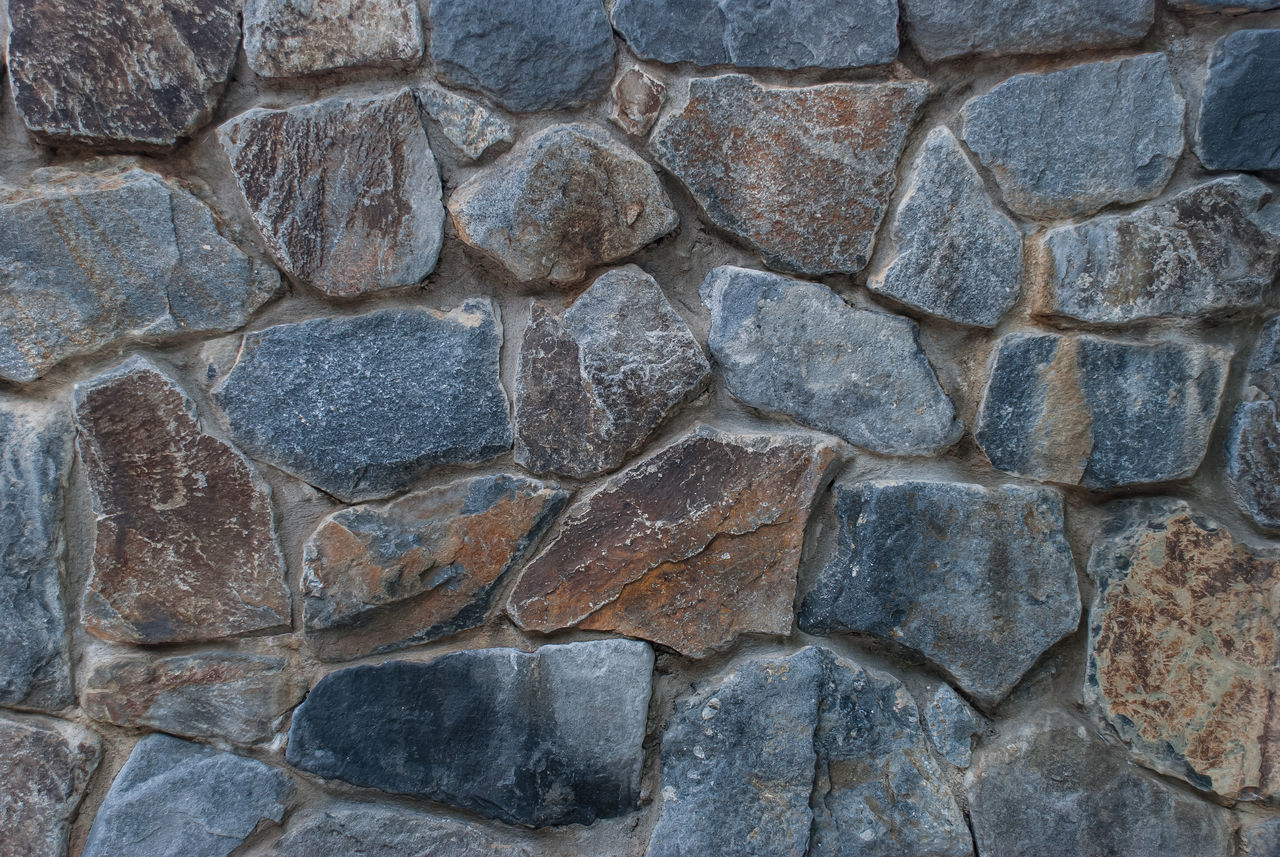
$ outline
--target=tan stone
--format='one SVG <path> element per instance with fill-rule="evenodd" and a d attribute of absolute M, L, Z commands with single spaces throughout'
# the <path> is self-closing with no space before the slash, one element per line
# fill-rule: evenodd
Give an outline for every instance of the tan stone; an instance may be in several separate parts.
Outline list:
<path fill-rule="evenodd" d="M 612 86 L 613 106 L 610 116 L 611 121 L 627 133 L 634 136 L 645 136 L 656 121 L 665 101 L 666 87 L 639 68 L 633 67 L 622 74 Z"/>

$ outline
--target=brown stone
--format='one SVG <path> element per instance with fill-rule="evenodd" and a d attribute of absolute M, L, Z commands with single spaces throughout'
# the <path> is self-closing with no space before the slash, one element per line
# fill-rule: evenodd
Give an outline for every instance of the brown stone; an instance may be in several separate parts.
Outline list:
<path fill-rule="evenodd" d="M 251 68 L 260 76 L 274 78 L 313 74 L 342 68 L 404 64 L 417 60 L 424 52 L 422 26 L 416 0 L 327 0 L 323 2 L 298 2 L 294 0 L 244 0 L 245 55 Z"/>
<path fill-rule="evenodd" d="M 633 67 L 620 76 L 615 82 L 612 89 L 614 103 L 610 116 L 611 121 L 631 136 L 645 136 L 657 119 L 665 101 L 666 87 L 639 68 Z"/>
<path fill-rule="evenodd" d="M 0 716 L 0 857 L 63 857 L 67 852 L 68 830 L 90 779 L 100 760 L 101 752 L 99 737 L 83 727 L 50 718 L 25 717 L 21 719 Z"/>

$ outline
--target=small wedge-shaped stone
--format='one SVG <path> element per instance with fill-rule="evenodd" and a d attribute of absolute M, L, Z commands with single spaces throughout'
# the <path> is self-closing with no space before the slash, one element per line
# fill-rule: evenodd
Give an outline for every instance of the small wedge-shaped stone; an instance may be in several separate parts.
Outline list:
<path fill-rule="evenodd" d="M 106 640 L 145 644 L 196 641 L 258 633 L 290 624 L 290 599 L 283 580 L 285 566 L 277 544 L 268 487 L 235 448 L 200 430 L 194 403 L 175 382 L 143 358 L 137 357 L 75 387 L 75 408 L 80 456 L 86 470 L 96 522 L 91 574 L 82 600 L 81 619 L 90 632 Z"/>
<path fill-rule="evenodd" d="M 1262 328 L 1248 370 L 1246 394 L 1249 398 L 1237 405 L 1226 442 L 1227 480 L 1239 507 L 1262 529 L 1280 530 L 1280 412 L 1276 409 L 1280 401 L 1280 316 L 1269 320 Z"/>
<path fill-rule="evenodd" d="M 656 121 L 665 103 L 666 86 L 638 67 L 629 69 L 616 80 L 612 88 L 613 104 L 609 120 L 632 136 L 645 136 Z"/>
<path fill-rule="evenodd" d="M 296 814 L 290 818 L 287 831 L 268 853 L 268 857 L 323 857 L 327 855 L 355 854 L 361 857 L 497 857 L 530 857 L 526 849 L 497 842 L 485 832 L 465 822 L 399 806 L 365 803 L 325 803 Z"/>
<path fill-rule="evenodd" d="M 919 344 L 916 323 L 898 316 L 850 307 L 826 286 L 753 270 L 724 266 L 710 271 L 699 293 L 712 314 L 708 345 L 733 395 L 752 407 L 785 413 L 806 426 L 835 434 L 862 448 L 891 455 L 930 455 L 955 442 L 963 432 L 953 406 Z"/>
<path fill-rule="evenodd" d="M 493 147 L 508 146 L 515 141 L 515 132 L 509 123 L 481 103 L 449 91 L 435 84 L 429 82 L 414 88 L 419 107 L 439 123 L 446 137 L 470 160 L 478 159 Z"/>
<path fill-rule="evenodd" d="M 331 296 L 347 297 L 418 283 L 435 268 L 442 242 L 444 214 L 438 170 L 411 90 L 404 89 L 395 94 L 360 99 L 339 97 L 282 110 L 252 109 L 219 126 L 218 133 L 240 189 L 269 250 L 287 272 Z"/>
<path fill-rule="evenodd" d="M 557 538 L 526 568 L 509 598 L 508 613 L 524 629 L 545 632 L 571 627 L 612 632 L 649 639 L 696 658 L 726 647 L 742 633 L 787 635 L 791 628 L 797 569 L 812 500 L 838 456 L 834 440 L 809 433 L 735 434 L 700 425 L 683 438 L 616 475 L 571 508 Z"/>
<path fill-rule="evenodd" d="M 549 484 L 504 474 L 466 479 L 404 497 L 384 507 L 346 508 L 329 516 L 311 536 L 304 550 L 304 621 L 311 647 L 324 659 L 345 659 L 438 639 L 481 624 L 508 570 L 523 560 L 564 506 L 568 494 Z"/>
<path fill-rule="evenodd" d="M 644 739 L 654 657 L 648 645 L 636 641 L 610 640 L 541 647 L 530 654 L 514 649 L 469 650 L 445 655 L 429 663 L 398 661 L 344 669 L 324 677 L 294 714 L 287 755 L 289 763 L 319 776 L 440 802 L 510 823 L 536 827 L 577 823 L 585 824 L 633 811 L 640 794 Z"/>
<path fill-rule="evenodd" d="M 687 100 L 660 121 L 649 144 L 659 162 L 686 186 L 714 224 L 735 234 L 760 251 L 767 265 L 782 270 L 813 274 L 860 271 L 868 261 L 876 233 L 894 188 L 896 166 L 909 132 L 930 88 L 923 80 L 867 84 L 838 83 L 798 88 L 766 87 L 741 74 L 691 80 Z"/>
<path fill-rule="evenodd" d="M 686 323 L 672 307 L 654 279 L 638 268 L 631 266 L 604 274 L 566 310 L 558 314 L 547 303 L 531 302 L 531 318 L 521 345 L 515 395 L 516 461 L 535 473 L 555 472 L 581 478 L 615 469 L 631 457 L 676 408 L 700 393 L 710 379 L 710 364 Z"/>
<path fill-rule="evenodd" d="M 1157 196 L 1169 180 L 1183 148 L 1184 101 L 1175 90 L 1168 60 L 1164 54 L 1149 54 L 1114 61 L 1083 64 L 1058 71 L 1017 75 L 963 106 L 964 141 L 996 178 L 1007 205 L 1016 212 L 1033 218 L 1050 219 L 1091 214 L 1109 204 L 1137 202 Z"/>
<path fill-rule="evenodd" d="M 1274 170 L 1280 167 L 1280 105 L 1274 95 L 1280 84 L 1280 29 L 1244 30 L 1230 34 L 1219 41 L 1211 54 L 1196 137 L 1196 152 L 1204 166 L 1211 170 Z"/>
<path fill-rule="evenodd" d="M 421 57 L 425 46 L 417 3 L 413 0 L 328 0 L 320 4 L 294 0 L 244 0 L 245 52 L 250 66 L 257 75 L 274 78 L 305 75 L 345 68 L 411 62 Z"/>
<path fill-rule="evenodd" d="M 47 718 L 13 718 L 0 716 L 0 853 L 0 857 L 65 857 L 69 828 L 101 756 L 100 737 L 87 729 L 64 721 Z"/>
<path fill-rule="evenodd" d="M 677 227 L 678 217 L 652 168 L 640 158 L 596 127 L 580 124 L 555 125 L 518 145 L 512 152 L 458 188 L 448 200 L 448 211 L 462 241 L 495 257 L 521 282 L 546 279 L 556 283 L 572 283 L 582 279 L 590 268 L 621 260 Z"/>

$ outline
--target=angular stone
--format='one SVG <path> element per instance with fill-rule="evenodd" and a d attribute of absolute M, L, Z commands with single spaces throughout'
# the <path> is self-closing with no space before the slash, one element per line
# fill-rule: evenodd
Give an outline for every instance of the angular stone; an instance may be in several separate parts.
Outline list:
<path fill-rule="evenodd" d="M 1280 168 L 1280 105 L 1274 95 L 1280 84 L 1280 29 L 1252 29 L 1232 33 L 1217 42 L 1211 55 L 1196 135 L 1196 153 L 1205 167 L 1211 170 L 1272 170 Z"/>
<path fill-rule="evenodd" d="M 287 755 L 289 763 L 320 776 L 444 803 L 503 821 L 532 827 L 591 822 L 631 812 L 639 798 L 645 728 L 654 660 L 651 648 L 636 641 L 607 640 L 541 647 L 531 654 L 512 649 L 471 650 L 447 654 L 429 663 L 396 661 L 344 669 L 324 677 L 294 714 Z M 409 754 L 387 753 L 394 747 L 414 748 Z"/>
<path fill-rule="evenodd" d="M 1231 354 L 1225 349 L 1173 339 L 1144 343 L 1125 342 L 1084 335 L 1017 333 L 1000 338 L 992 358 L 974 437 L 992 464 L 1001 470 L 1034 479 L 1080 485 L 1099 490 L 1185 478 L 1193 475 L 1203 458 L 1218 412 Z"/>
<path fill-rule="evenodd" d="M 489 0 L 430 0 L 431 56 L 441 74 L 459 85 L 481 91 L 511 111 L 533 111 L 581 106 L 603 93 L 612 77 L 615 48 L 609 20 L 601 0 L 507 0 L 498 4 Z"/>
<path fill-rule="evenodd" d="M 1280 529 L 1280 417 L 1276 408 L 1280 399 L 1280 318 L 1271 318 L 1262 328 L 1248 370 L 1246 395 L 1252 398 L 1237 405 L 1225 445 L 1227 482 L 1239 507 L 1258 527 L 1271 530 Z"/>
<path fill-rule="evenodd" d="M 991 203 L 978 173 L 949 129 L 941 126 L 930 132 L 912 167 L 908 183 L 891 224 L 892 260 L 886 269 L 869 280 L 868 287 L 931 314 L 964 324 L 991 327 L 1018 301 L 1022 290 L 1023 237 L 1015 224 Z"/>
<path fill-rule="evenodd" d="M 855 854 L 872 857 L 925 854 L 941 857 L 970 857 L 973 847 L 962 815 L 927 747 L 910 695 L 894 677 L 836 657 L 822 649 L 810 647 L 790 656 L 748 660 L 710 687 L 680 702 L 662 737 L 662 801 L 660 815 L 649 844 L 648 857 L 714 854 L 723 857 L 836 857 Z"/>
<path fill-rule="evenodd" d="M 259 307 L 280 292 L 280 277 L 271 266 L 252 260 L 218 233 L 210 210 L 192 195 L 154 173 L 128 168 L 81 174 L 53 170 L 43 174 L 46 179 L 0 200 L 0 270 L 4 270 L 6 287 L 0 302 L 0 378 L 22 382 L 34 381 L 62 360 L 139 338 L 178 334 L 226 332 L 242 326 Z"/>
<path fill-rule="evenodd" d="M 616 475 L 571 508 L 555 540 L 527 566 L 511 594 L 507 611 L 519 627 L 543 633 L 569 627 L 618 633 L 648 639 L 696 658 L 727 647 L 742 633 L 789 635 L 798 564 L 811 503 L 838 456 L 835 443 L 811 433 L 735 434 L 700 425 L 684 437 Z"/>
<path fill-rule="evenodd" d="M 316 857 L 320 855 L 358 854 L 362 857 L 426 857 L 431 854 L 452 857 L 530 857 L 525 849 L 495 841 L 483 831 L 464 822 L 398 806 L 347 802 L 326 804 L 300 812 L 290 818 L 288 830 L 268 853 L 268 857 Z"/>
<path fill-rule="evenodd" d="M 290 625 L 290 599 L 284 583 L 284 564 L 276 540 L 269 489 L 238 451 L 199 428 L 195 404 L 172 379 L 140 356 L 75 387 L 75 416 L 79 432 L 80 457 L 86 470 L 96 522 L 92 564 L 81 607 L 81 621 L 91 633 L 108 640 L 147 644 L 197 641 L 257 633 Z"/>
<path fill-rule="evenodd" d="M 1046 650 L 1079 627 L 1080 597 L 1071 550 L 1063 532 L 1063 511 L 1061 495 L 1051 489 L 1007 485 L 991 488 L 965 483 L 912 481 L 876 481 L 839 483 L 834 489 L 838 530 L 836 552 L 805 597 L 799 617 L 800 628 L 815 635 L 846 631 L 877 635 L 918 650 L 952 675 L 959 686 L 984 706 L 994 706 L 1002 700 Z"/>
<path fill-rule="evenodd" d="M 304 550 L 304 622 L 312 649 L 325 660 L 346 659 L 438 639 L 482 624 L 508 571 L 526 556 L 565 505 L 568 494 L 553 486 L 516 475 L 478 476 L 406 496 L 382 508 L 364 507 L 343 509 L 328 517 L 308 540 Z"/>
<path fill-rule="evenodd" d="M 236 58 L 240 38 L 237 3 L 232 0 L 139 0 L 125 4 L 109 0 L 9 0 L 8 65 L 15 103 L 28 129 L 42 141 L 103 145 L 138 150 L 169 148 L 208 121 Z"/>
<path fill-rule="evenodd" d="M 679 219 L 653 170 L 638 156 L 595 127 L 581 124 L 555 125 L 524 141 L 503 159 L 460 186 L 448 199 L 448 209 L 460 240 L 491 255 L 522 281 L 545 279 L 557 284 L 581 281 L 589 268 L 621 260 L 674 229 Z"/>
<path fill-rule="evenodd" d="M 244 0 L 244 45 L 248 63 L 257 75 L 272 78 L 299 76 L 353 67 L 406 63 L 419 60 L 425 49 L 421 22 L 416 0 L 340 0 L 321 3 L 300 3 L 293 0 Z"/>
<path fill-rule="evenodd" d="M 411 90 L 404 89 L 395 94 L 364 99 L 334 98 L 282 110 L 252 109 L 219 126 L 218 135 L 255 222 L 269 250 L 287 272 L 331 296 L 350 297 L 389 288 L 416 284 L 435 268 L 442 241 L 444 214 L 438 170 Z"/>
<path fill-rule="evenodd" d="M 439 124 L 446 137 L 470 160 L 477 160 L 492 148 L 510 146 L 515 140 L 515 132 L 511 125 L 483 104 L 445 89 L 433 83 L 428 82 L 414 88 L 418 106 Z"/>
<path fill-rule="evenodd" d="M 833 433 L 870 451 L 894 455 L 929 455 L 959 440 L 963 428 L 918 341 L 916 324 L 905 318 L 851 307 L 825 286 L 758 271 L 725 266 L 711 270 L 701 288 L 701 298 L 712 314 L 708 344 L 732 395 L 750 406 L 787 414 L 806 426 Z"/>
<path fill-rule="evenodd" d="M 612 89 L 614 103 L 610 115 L 611 121 L 631 136 L 645 136 L 656 121 L 665 101 L 666 87 L 639 68 L 631 68 L 618 78 Z"/>
<path fill-rule="evenodd" d="M 100 739 L 93 732 L 68 722 L 46 718 L 13 718 L 0 716 L 0 830 L 0 857 L 66 857 L 69 829 L 90 779 L 101 758 Z"/>
<path fill-rule="evenodd" d="M 436 466 L 482 462 L 510 448 L 512 442 L 507 399 L 498 377 L 502 330 L 492 301 L 474 298 L 448 313 L 423 309 L 388 309 L 351 317 L 319 318 L 248 333 L 233 368 L 211 393 L 226 413 L 235 441 L 251 455 L 295 475 L 348 503 L 389 496 L 403 490 Z"/>
<path fill-rule="evenodd" d="M 561 473 L 580 478 L 613 470 L 627 461 L 677 408 L 700 393 L 710 380 L 710 364 L 686 323 L 671 306 L 655 280 L 634 265 L 605 273 L 567 309 L 558 315 L 550 305 L 535 300 L 521 346 L 515 394 L 516 461 L 530 471 Z"/>
<path fill-rule="evenodd" d="M 1166 55 L 1149 54 L 1114 61 L 1088 63 L 1053 72 L 1017 75 L 964 105 L 964 142 L 993 174 L 1003 193 L 1005 203 L 1018 214 L 1044 219 L 1089 215 L 1112 203 L 1132 203 L 1157 196 L 1168 182 L 1183 148 L 1184 102 L 1175 89 Z"/>
<path fill-rule="evenodd" d="M 962 769 L 970 766 L 973 738 L 980 731 L 979 715 L 948 685 L 942 684 L 923 709 L 925 723 L 932 745 L 953 765 Z"/>
<path fill-rule="evenodd" d="M 760 252 L 767 264 L 778 269 L 813 274 L 860 271 L 868 261 L 876 233 L 894 188 L 896 164 L 918 112 L 930 89 L 922 80 L 864 84 L 837 83 L 797 88 L 764 86 L 741 74 L 690 80 L 688 100 L 659 122 L 650 145 L 658 161 L 685 185 L 714 225 L 736 234 Z"/>
<path fill-rule="evenodd" d="M 286 774 L 258 761 L 158 733 L 145 736 L 135 747 L 99 808 L 82 853 L 84 857 L 164 857 L 180 854 L 184 857 L 229 857 L 262 821 L 281 822 L 293 783 Z"/>
<path fill-rule="evenodd" d="M 1240 857 L 1280 857 L 1280 818 L 1272 817 L 1271 819 L 1244 826 L 1240 832 Z"/>

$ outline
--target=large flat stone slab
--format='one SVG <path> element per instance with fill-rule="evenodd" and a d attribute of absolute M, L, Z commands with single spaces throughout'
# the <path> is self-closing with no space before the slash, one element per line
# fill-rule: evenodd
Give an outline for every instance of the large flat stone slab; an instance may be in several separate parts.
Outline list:
<path fill-rule="evenodd" d="M 1280 84 L 1280 29 L 1250 29 L 1231 33 L 1217 42 L 1211 54 L 1196 133 L 1196 152 L 1204 166 L 1211 170 L 1272 170 L 1280 168 L 1280 107 L 1273 95 Z"/>
<path fill-rule="evenodd" d="M 14 718 L 0 715 L 0 819 L 3 823 L 3 835 L 0 839 L 0 857 L 65 857 L 68 851 L 68 834 L 91 777 L 101 760 L 101 743 L 99 737 L 88 729 L 68 722 L 49 718 Z"/>
<path fill-rule="evenodd" d="M 347 853 L 354 853 L 364 857 L 425 857 L 436 854 L 449 857 L 530 857 L 525 849 L 497 841 L 485 832 L 463 821 L 397 806 L 372 803 L 332 802 L 302 811 L 290 818 L 288 829 L 267 854 L 271 857 L 314 857 Z"/>
<path fill-rule="evenodd" d="M 415 0 L 340 0 L 320 4 L 295 2 L 291 0 L 244 0 L 245 52 L 249 65 L 257 75 L 272 78 L 306 75 L 346 68 L 408 63 L 421 58 L 425 48 L 419 10 Z"/>

